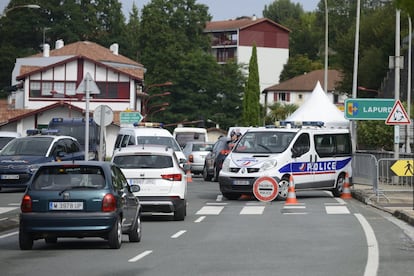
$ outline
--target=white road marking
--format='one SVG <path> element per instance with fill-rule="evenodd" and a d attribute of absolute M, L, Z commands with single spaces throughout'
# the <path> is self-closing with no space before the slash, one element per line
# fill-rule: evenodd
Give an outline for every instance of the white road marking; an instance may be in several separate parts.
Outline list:
<path fill-rule="evenodd" d="M 204 216 L 202 216 L 200 217 L 193 222 L 198 223 L 202 221 L 207 217 Z"/>
<path fill-rule="evenodd" d="M 181 230 L 179 231 L 170 237 L 174 239 L 179 237 L 185 233 L 187 231 L 185 230 Z"/>
<path fill-rule="evenodd" d="M 12 206 L 20 206 L 20 203 L 10 203 L 7 205 Z"/>
<path fill-rule="evenodd" d="M 152 253 L 154 251 L 150 250 L 146 250 L 148 251 L 145 251 L 142 253 L 128 260 L 128 262 L 136 262 L 146 256 Z"/>
<path fill-rule="evenodd" d="M 1 239 L 14 235 L 18 234 L 18 232 L 16 231 L 14 232 L 13 232 L 6 234 L 0 236 L 0 240 Z"/>
<path fill-rule="evenodd" d="M 219 215 L 221 211 L 222 211 L 224 207 L 222 206 L 204 206 L 198 211 L 197 211 L 196 215 Z"/>
<path fill-rule="evenodd" d="M 346 206 L 325 206 L 326 212 L 328 214 L 350 214 L 350 212 Z"/>
<path fill-rule="evenodd" d="M 13 210 L 18 209 L 18 207 L 0 207 L 0 214 L 3 213 L 5 213 Z"/>
<path fill-rule="evenodd" d="M 337 202 L 343 205 L 346 205 L 346 201 L 341 198 L 335 198 L 336 201 L 339 201 Z"/>
<path fill-rule="evenodd" d="M 378 243 L 374 232 L 372 228 L 368 222 L 365 218 L 365 217 L 360 214 L 354 214 L 359 221 L 364 231 L 366 237 L 368 250 L 368 254 L 367 263 L 365 269 L 364 276 L 373 276 L 377 275 L 378 268 L 379 264 L 379 254 Z"/>
<path fill-rule="evenodd" d="M 262 214 L 264 210 L 265 206 L 245 206 L 241 211 L 239 214 L 242 215 L 251 215 Z"/>
<path fill-rule="evenodd" d="M 304 209 L 307 207 L 303 205 L 286 205 L 282 208 L 285 209 Z"/>

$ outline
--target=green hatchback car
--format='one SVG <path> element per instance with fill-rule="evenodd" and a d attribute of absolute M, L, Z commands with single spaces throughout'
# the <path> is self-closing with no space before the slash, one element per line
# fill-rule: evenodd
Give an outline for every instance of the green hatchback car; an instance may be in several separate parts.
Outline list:
<path fill-rule="evenodd" d="M 21 206 L 19 236 L 20 250 L 32 250 L 34 240 L 45 239 L 46 243 L 56 243 L 59 237 L 72 238 L 99 237 L 107 240 L 110 248 L 117 249 L 121 247 L 122 239 L 122 234 L 128 234 L 130 242 L 140 242 L 142 233 L 141 228 L 141 206 L 139 200 L 133 193 L 140 190 L 139 185 L 129 185 L 124 175 L 117 165 L 109 162 L 89 161 L 69 161 L 42 164 L 33 176 L 22 199 Z"/>

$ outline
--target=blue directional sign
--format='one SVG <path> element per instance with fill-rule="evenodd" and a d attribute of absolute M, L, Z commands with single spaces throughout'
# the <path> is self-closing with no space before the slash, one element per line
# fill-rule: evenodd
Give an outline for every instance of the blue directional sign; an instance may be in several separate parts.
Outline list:
<path fill-rule="evenodd" d="M 395 99 L 381 99 L 360 98 L 356 99 L 345 99 L 345 118 L 352 120 L 386 120 L 392 110 L 395 103 Z"/>

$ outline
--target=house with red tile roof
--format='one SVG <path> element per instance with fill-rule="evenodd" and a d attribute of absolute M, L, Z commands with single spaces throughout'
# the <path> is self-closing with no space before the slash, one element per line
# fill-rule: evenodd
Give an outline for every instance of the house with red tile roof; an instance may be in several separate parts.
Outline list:
<path fill-rule="evenodd" d="M 262 92 L 264 96 L 264 106 L 268 107 L 276 102 L 288 104 L 295 104 L 299 106 L 307 100 L 311 95 L 318 82 L 324 87 L 324 69 L 312 71 L 277 84 L 265 88 Z M 328 71 L 327 95 L 331 102 L 339 107 L 343 106 L 344 102 L 347 97 L 343 91 L 338 91 L 336 88 L 338 84 L 342 79 L 340 71 L 332 69 Z"/>
<path fill-rule="evenodd" d="M 246 75 L 248 72 L 248 65 L 251 57 L 253 45 L 256 44 L 259 76 L 260 91 L 279 82 L 279 76 L 288 60 L 289 56 L 289 29 L 267 18 L 259 18 L 253 17 L 243 17 L 232 20 L 218 21 L 207 22 L 204 32 L 211 36 L 212 43 L 211 48 L 211 52 L 219 63 L 224 63 L 230 60 L 236 60 L 237 64 L 246 65 Z"/>
<path fill-rule="evenodd" d="M 12 85 L 18 89 L 11 94 L 6 102 L 2 102 L 0 112 L 0 130 L 16 131 L 24 135 L 27 129 L 46 127 L 51 119 L 55 117 L 73 118 L 85 116 L 86 104 L 87 102 L 91 118 L 95 109 L 101 105 L 108 105 L 114 112 L 114 124 L 107 128 L 108 143 L 107 152 L 112 153 L 113 142 L 111 136 L 116 137 L 119 127 L 119 113 L 128 110 L 134 110 L 141 111 L 142 99 L 145 95 L 142 91 L 145 69 L 143 65 L 119 54 L 119 44 L 112 44 L 109 49 L 89 41 L 82 41 L 64 45 L 63 40 L 58 40 L 53 50 L 46 44 L 42 53 L 27 57 L 17 59 L 12 74 Z M 96 89 L 90 91 L 90 96 L 88 102 L 85 95 L 86 86 L 81 85 L 86 76 L 91 76 L 93 84 L 89 86 Z"/>

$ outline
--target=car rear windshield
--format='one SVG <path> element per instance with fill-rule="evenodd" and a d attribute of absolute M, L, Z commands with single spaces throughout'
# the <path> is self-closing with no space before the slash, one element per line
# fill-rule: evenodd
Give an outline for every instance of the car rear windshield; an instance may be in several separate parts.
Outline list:
<path fill-rule="evenodd" d="M 137 140 L 138 144 L 143 144 L 162 145 L 167 146 L 171 148 L 175 151 L 179 151 L 180 149 L 179 145 L 178 144 L 173 137 L 152 136 L 137 136 Z"/>
<path fill-rule="evenodd" d="M 193 144 L 193 151 L 211 151 L 212 149 L 212 145 L 208 144 Z"/>
<path fill-rule="evenodd" d="M 105 181 L 104 174 L 101 168 L 96 166 L 46 166 L 40 168 L 34 177 L 32 185 L 32 189 L 37 190 L 62 190 L 68 188 L 84 187 L 97 188 L 103 188 L 105 185 Z"/>
<path fill-rule="evenodd" d="M 54 138 L 46 137 L 40 137 L 36 138 L 30 137 L 25 137 L 23 138 L 18 138 L 13 140 L 3 148 L 0 154 L 4 156 L 24 155 L 39 156 L 46 156 L 48 150 Z"/>
<path fill-rule="evenodd" d="M 150 168 L 157 169 L 168 168 L 173 167 L 173 161 L 171 156 L 165 155 L 121 155 L 115 157 L 113 161 L 116 164 L 121 168 L 126 169 L 133 169 Z"/>

